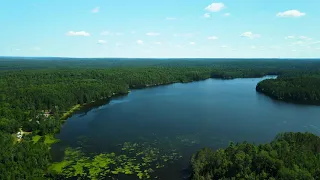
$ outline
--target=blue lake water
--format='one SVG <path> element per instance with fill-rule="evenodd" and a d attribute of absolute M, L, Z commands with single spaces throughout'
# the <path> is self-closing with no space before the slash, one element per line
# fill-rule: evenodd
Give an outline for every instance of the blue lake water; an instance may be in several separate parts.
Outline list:
<path fill-rule="evenodd" d="M 52 152 L 54 160 L 61 160 L 65 148 L 81 146 L 86 153 L 104 153 L 113 152 L 120 153 L 119 146 L 126 142 L 148 143 L 157 142 L 156 146 L 163 149 L 170 148 L 179 154 L 179 158 L 154 171 L 151 177 L 159 179 L 183 179 L 189 174 L 184 171 L 188 167 L 188 163 L 192 154 L 203 147 L 219 148 L 226 147 L 230 141 L 240 142 L 245 141 L 257 143 L 263 143 L 271 141 L 277 133 L 289 131 L 308 131 L 320 135 L 320 106 L 314 106 L 290 104 L 273 100 L 255 91 L 255 85 L 264 78 L 249 78 L 245 79 L 224 80 L 210 79 L 204 81 L 181 84 L 180 83 L 169 85 L 137 90 L 133 90 L 126 96 L 114 98 L 107 104 L 82 112 L 77 113 L 68 119 L 57 136 L 63 142 L 53 145 Z M 118 176 L 119 179 L 137 179 L 133 174 L 129 176 Z"/>

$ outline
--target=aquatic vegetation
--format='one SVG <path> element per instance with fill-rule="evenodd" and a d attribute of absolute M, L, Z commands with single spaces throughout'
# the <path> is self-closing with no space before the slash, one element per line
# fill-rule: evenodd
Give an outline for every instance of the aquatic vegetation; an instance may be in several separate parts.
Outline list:
<path fill-rule="evenodd" d="M 157 163 L 156 166 L 157 169 L 162 168 L 165 166 L 162 164 Z"/>
<path fill-rule="evenodd" d="M 201 143 L 200 142 L 200 138 L 196 135 L 185 135 L 183 136 L 177 136 L 176 139 L 181 143 L 184 145 L 191 146 L 197 144 Z"/>
<path fill-rule="evenodd" d="M 66 177 L 88 177 L 91 179 L 98 179 L 102 177 L 111 176 L 111 177 L 116 176 L 120 174 L 129 175 L 134 175 L 141 179 L 147 179 L 151 178 L 151 173 L 153 173 L 155 169 L 163 168 L 167 163 L 172 162 L 183 156 L 178 154 L 175 150 L 165 150 L 152 146 L 152 144 L 144 143 L 137 143 L 125 142 L 122 146 L 120 152 L 122 153 L 102 153 L 91 157 L 85 155 L 81 148 L 66 148 L 64 161 L 55 163 L 52 164 L 49 169 L 52 172 L 57 173 Z"/>
<path fill-rule="evenodd" d="M 64 168 L 71 164 L 73 162 L 71 161 L 64 160 L 64 161 L 54 163 L 50 165 L 49 170 L 52 171 L 56 172 L 57 173 L 62 173 Z"/>
<path fill-rule="evenodd" d="M 151 141 L 135 142 L 125 142 L 116 146 L 118 150 L 114 152 L 97 154 L 86 154 L 82 148 L 66 148 L 64 161 L 52 164 L 53 166 L 48 169 L 66 177 L 88 177 L 91 179 L 99 179 L 103 177 L 115 177 L 122 175 L 135 176 L 140 179 L 150 179 L 155 170 L 163 168 L 169 164 L 178 160 L 183 157 L 179 152 L 179 148 L 194 145 L 198 143 L 200 138 L 196 135 L 189 135 L 185 136 L 178 136 L 174 138 L 156 138 Z M 84 137 L 80 137 L 83 143 L 81 143 L 82 147 L 88 142 L 88 138 Z"/>
<path fill-rule="evenodd" d="M 48 135 L 45 135 L 45 138 L 44 143 L 50 146 L 55 143 L 59 142 L 60 140 L 55 138 L 54 135 L 50 134 L 46 134 Z"/>
<path fill-rule="evenodd" d="M 32 141 L 35 143 L 36 143 L 40 140 L 42 136 L 38 135 L 36 135 L 32 137 Z"/>
<path fill-rule="evenodd" d="M 50 146 L 55 143 L 59 142 L 60 140 L 55 138 L 53 134 L 48 134 L 44 136 L 44 142 L 46 145 Z M 43 139 L 43 136 L 37 135 L 36 135 L 32 137 L 32 141 L 35 143 L 37 143 L 42 137 Z"/>

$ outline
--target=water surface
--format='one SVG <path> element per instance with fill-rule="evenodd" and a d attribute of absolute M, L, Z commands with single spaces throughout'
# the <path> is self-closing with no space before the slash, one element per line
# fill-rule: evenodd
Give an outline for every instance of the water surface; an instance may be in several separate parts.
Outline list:
<path fill-rule="evenodd" d="M 314 106 L 290 104 L 273 100 L 255 91 L 255 85 L 264 78 L 250 78 L 246 79 L 223 80 L 209 79 L 204 81 L 182 84 L 178 83 L 170 85 L 131 91 L 129 95 L 115 98 L 109 103 L 86 112 L 78 113 L 68 119 L 57 136 L 62 142 L 54 145 L 52 149 L 54 160 L 61 160 L 64 148 L 69 146 L 73 147 L 82 146 L 86 153 L 94 153 L 119 152 L 119 148 L 124 142 L 151 143 L 157 142 L 157 148 L 170 149 L 175 149 L 180 157 L 172 163 L 166 164 L 164 168 L 157 169 L 151 174 L 159 179 L 183 179 L 188 175 L 183 170 L 188 167 L 188 162 L 192 154 L 201 147 L 221 148 L 227 146 L 230 141 L 240 142 L 245 141 L 257 143 L 263 143 L 271 141 L 277 133 L 289 131 L 308 131 L 320 135 L 320 107 Z M 125 176 L 120 179 L 136 179 L 136 176 Z"/>

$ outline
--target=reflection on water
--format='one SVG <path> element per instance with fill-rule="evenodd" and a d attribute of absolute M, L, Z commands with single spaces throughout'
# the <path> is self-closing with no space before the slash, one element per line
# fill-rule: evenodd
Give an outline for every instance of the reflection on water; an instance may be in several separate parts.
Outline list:
<path fill-rule="evenodd" d="M 312 133 L 319 134 L 320 132 L 320 127 L 314 125 L 310 125 L 308 126 L 304 126 L 306 127 L 306 131 L 308 131 Z"/>
<path fill-rule="evenodd" d="M 273 100 L 255 91 L 255 86 L 263 78 L 253 78 L 249 79 L 221 80 L 211 79 L 199 82 L 183 84 L 176 84 L 132 91 L 128 96 L 115 98 L 108 104 L 89 110 L 84 115 L 77 114 L 67 120 L 57 137 L 63 141 L 51 147 L 54 160 L 61 161 L 67 147 L 81 151 L 81 158 L 87 158 L 87 162 L 74 167 L 85 169 L 86 174 L 90 176 L 90 167 L 93 172 L 95 167 L 87 164 L 95 162 L 95 157 L 99 157 L 101 161 L 109 161 L 111 157 L 116 159 L 122 155 L 126 155 L 126 162 L 122 165 L 118 160 L 104 172 L 106 176 L 115 176 L 120 179 L 135 179 L 146 172 L 152 179 L 181 179 L 188 176 L 188 172 L 184 171 L 188 166 L 189 159 L 194 152 L 203 147 L 210 147 L 215 149 L 227 146 L 230 141 L 240 142 L 245 141 L 259 143 L 264 143 L 273 139 L 277 133 L 288 131 L 308 131 L 320 135 L 320 122 L 318 118 L 320 114 L 320 108 L 316 106 L 296 105 Z M 152 157 L 148 165 L 143 164 L 147 151 L 140 154 L 144 150 L 152 150 Z M 162 156 L 168 158 L 166 162 L 162 159 Z M 133 175 L 122 175 L 126 172 Z M 177 153 L 174 156 L 168 152 Z M 133 149 L 131 155 L 129 149 Z M 110 152 L 116 154 L 111 156 Z M 72 169 L 72 173 L 77 172 Z M 168 157 L 163 155 L 167 153 Z M 169 157 L 176 157 L 171 159 Z"/>
<path fill-rule="evenodd" d="M 110 106 L 121 103 L 129 102 L 129 100 L 128 100 L 122 99 L 124 100 L 113 100 L 107 105 Z M 99 109 L 99 108 L 98 107 L 98 109 Z"/>

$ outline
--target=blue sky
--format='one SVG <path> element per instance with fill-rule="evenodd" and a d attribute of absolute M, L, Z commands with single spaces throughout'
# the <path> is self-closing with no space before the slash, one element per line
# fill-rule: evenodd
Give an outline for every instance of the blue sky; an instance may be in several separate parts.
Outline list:
<path fill-rule="evenodd" d="M 67 0 L 4 0 L 1 4 L 0 22 L 2 25 L 0 29 L 0 56 L 45 56 L 80 57 L 220 57 L 320 57 L 320 0 L 223 0 L 219 1 L 205 0 L 163 0 L 159 1 L 151 0 Z"/>

